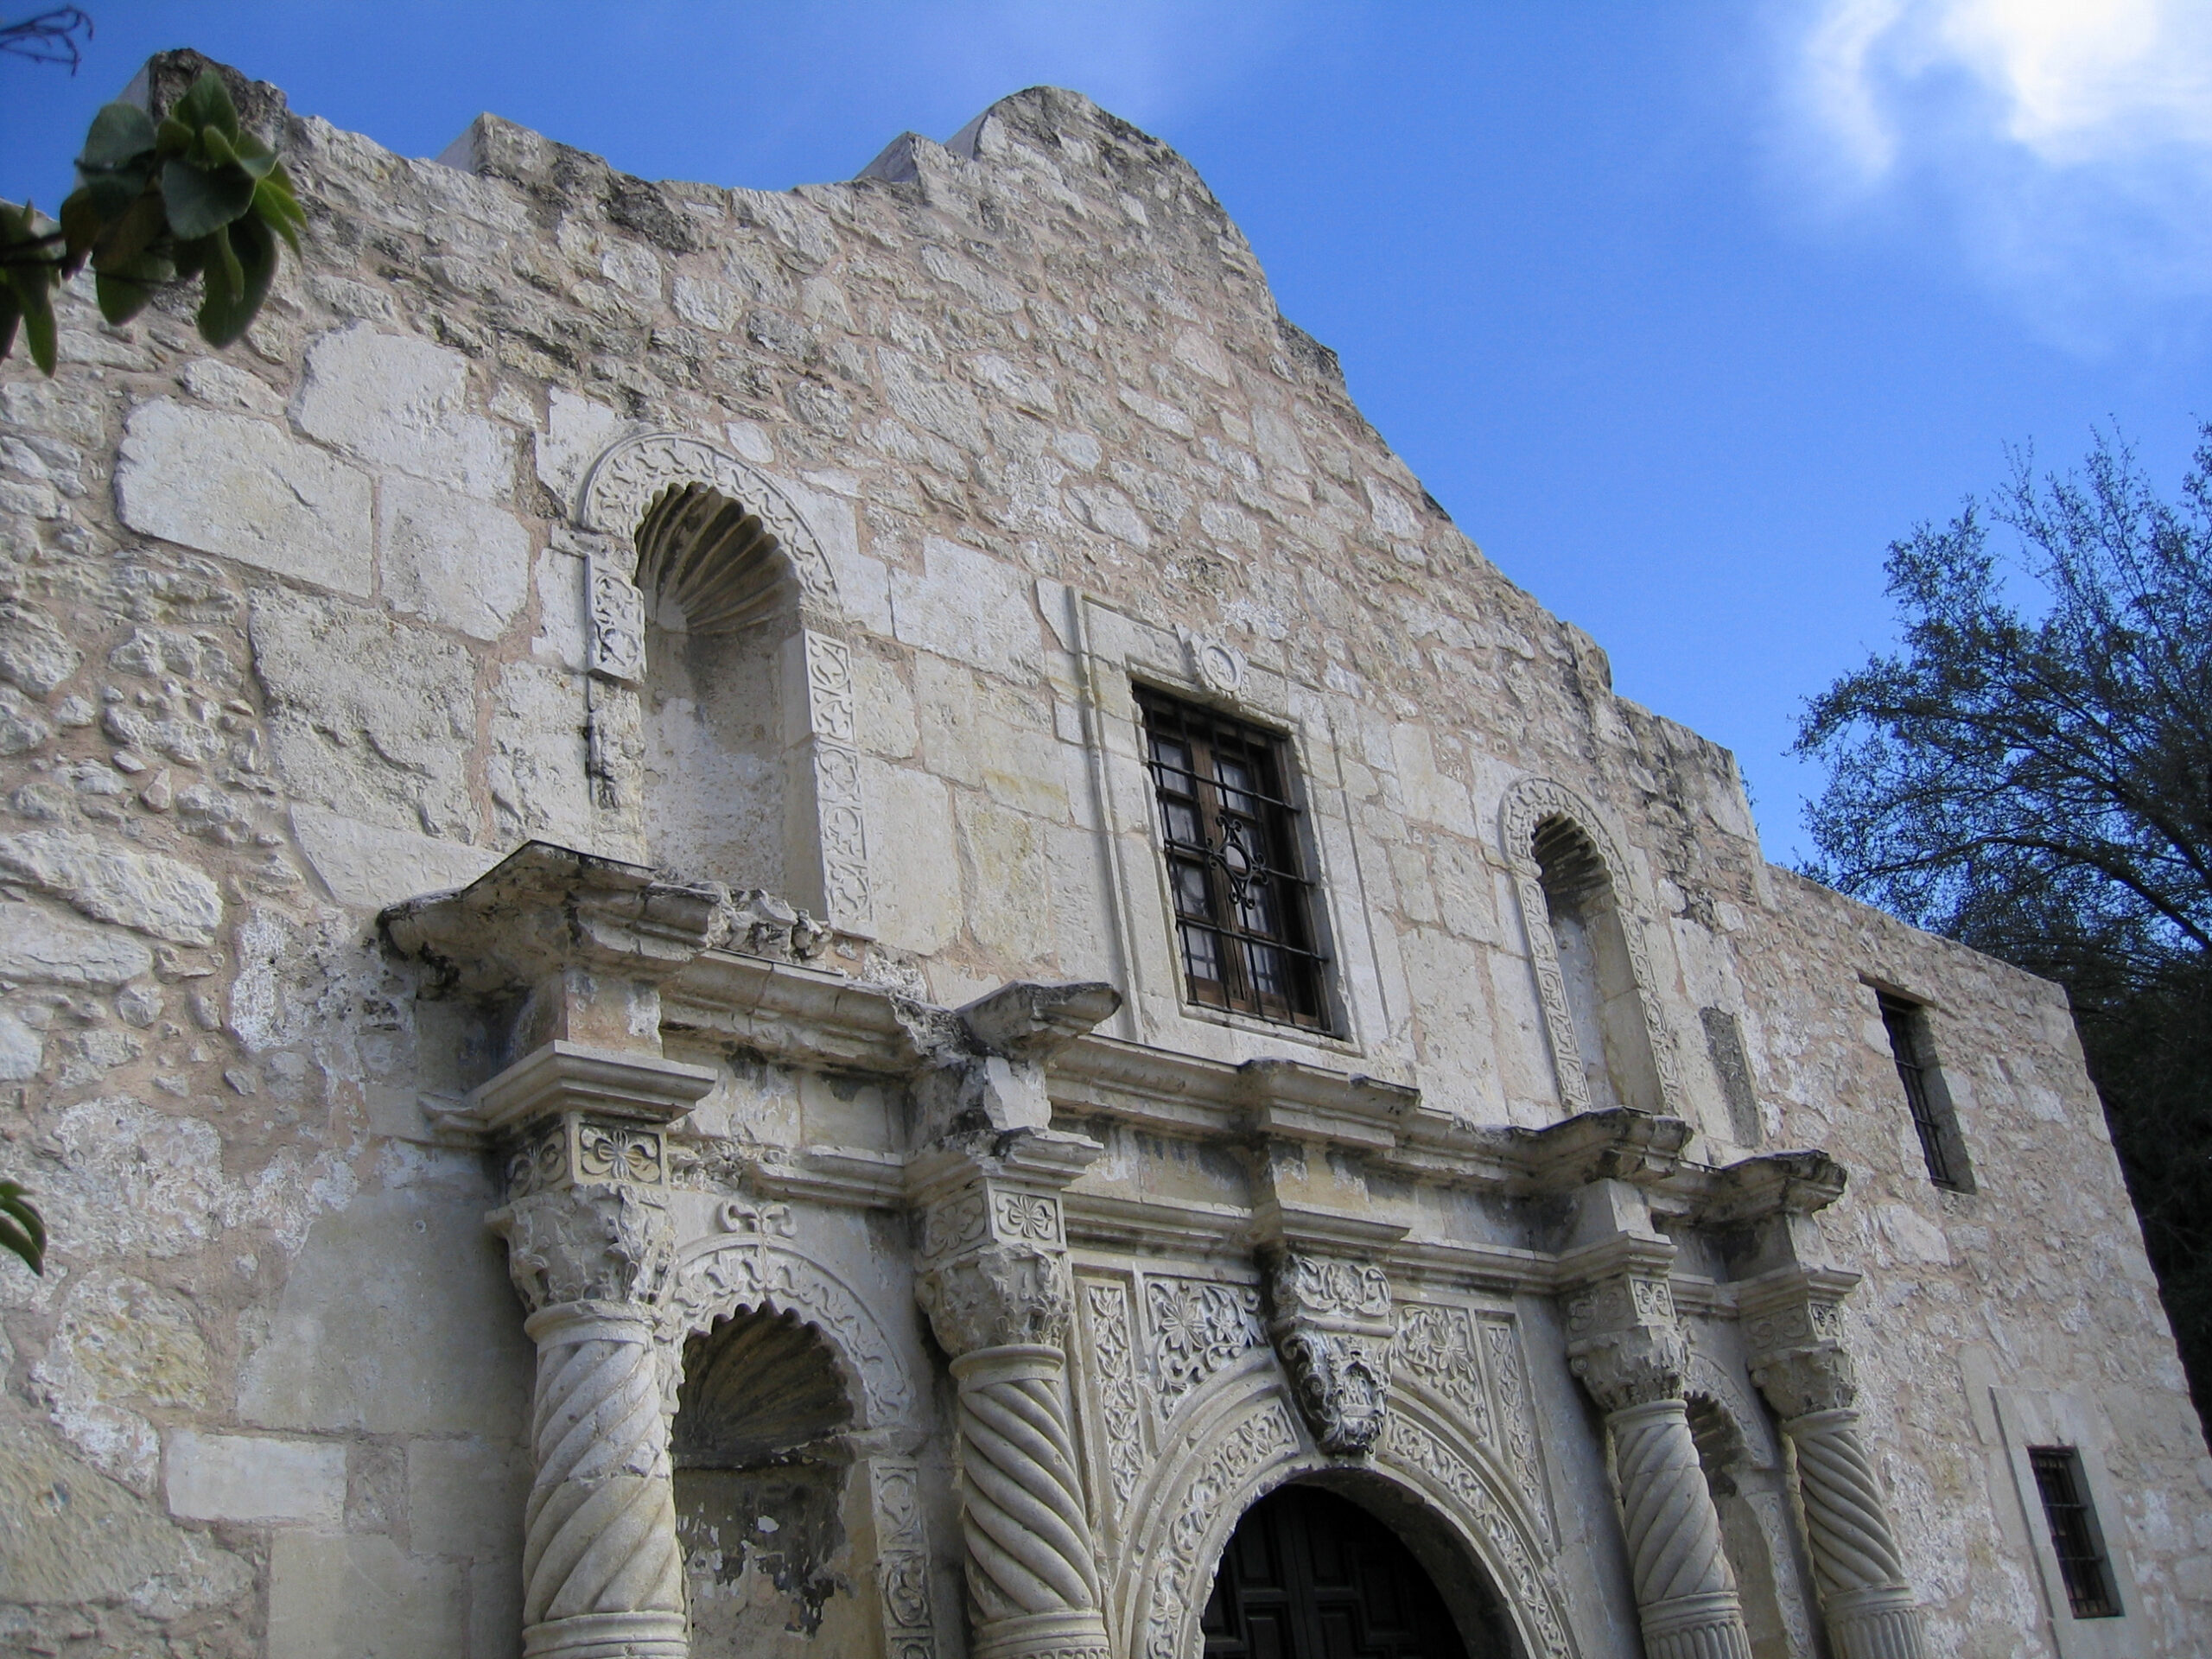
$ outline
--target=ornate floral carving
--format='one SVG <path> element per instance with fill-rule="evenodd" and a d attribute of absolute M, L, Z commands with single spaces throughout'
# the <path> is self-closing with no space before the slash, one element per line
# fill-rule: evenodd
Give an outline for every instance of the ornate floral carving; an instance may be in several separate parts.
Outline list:
<path fill-rule="evenodd" d="M 1297 1450 L 1297 1437 L 1282 1404 L 1273 1399 L 1264 1402 L 1215 1439 L 1205 1461 L 1180 1494 L 1166 1529 L 1160 1557 L 1154 1567 L 1146 1609 L 1145 1659 L 1182 1659 L 1184 1630 L 1196 1618 L 1205 1586 L 1198 1581 L 1200 1556 L 1210 1534 L 1258 1471 Z"/>
<path fill-rule="evenodd" d="M 1269 1332 L 1291 1379 L 1294 1394 L 1320 1446 L 1340 1456 L 1364 1454 L 1380 1432 L 1387 1406 L 1390 1348 L 1395 1332 L 1388 1278 L 1379 1267 L 1286 1250 L 1275 1255 L 1268 1268 Z"/>
<path fill-rule="evenodd" d="M 574 1186 L 524 1196 L 495 1214 L 494 1225 L 507 1237 L 510 1275 L 525 1304 L 534 1311 L 582 1300 L 659 1304 L 667 1292 L 673 1261 L 672 1231 L 660 1201 L 626 1185 Z"/>
<path fill-rule="evenodd" d="M 593 674 L 634 686 L 645 677 L 644 597 L 625 572 L 606 559 L 595 555 L 587 559 L 588 616 L 588 664 Z"/>
<path fill-rule="evenodd" d="M 1151 1277 L 1146 1283 L 1151 1351 L 1163 1415 L 1172 1413 L 1181 1400 L 1221 1368 L 1266 1341 L 1260 1320 L 1260 1296 L 1256 1288 L 1192 1279 Z"/>
<path fill-rule="evenodd" d="M 510 1154 L 505 1175 L 509 1202 L 534 1193 L 580 1185 L 615 1183 L 655 1188 L 667 1184 L 665 1138 L 659 1128 L 568 1112 L 543 1124 Z"/>
<path fill-rule="evenodd" d="M 1456 1408 L 1459 1420 L 1474 1440 L 1484 1443 L 1492 1438 L 1491 1409 L 1471 1316 L 1465 1308 L 1416 1305 L 1401 1306 L 1391 1358 L 1393 1377 L 1409 1377 Z"/>
<path fill-rule="evenodd" d="M 1402 1415 L 1392 1416 L 1378 1455 L 1385 1461 L 1419 1474 L 1449 1496 L 1463 1518 L 1487 1545 L 1491 1561 L 1511 1587 L 1515 1605 L 1529 1621 L 1538 1649 L 1548 1659 L 1571 1659 L 1573 1650 L 1554 1584 L 1478 1468 L 1434 1433 Z"/>
<path fill-rule="evenodd" d="M 772 1242 L 781 1205 L 760 1209 L 736 1204 L 725 1207 L 724 1225 L 733 1219 L 753 1224 L 692 1249 L 678 1264 L 662 1322 L 663 1338 L 672 1344 L 737 1313 L 761 1309 L 794 1314 L 827 1337 L 852 1382 L 859 1427 L 880 1427 L 910 1420 L 914 1402 L 913 1389 L 887 1333 L 855 1291 L 817 1263 L 796 1250 Z"/>
<path fill-rule="evenodd" d="M 1668 1400 L 1679 1400 L 1683 1392 L 1688 1349 L 1678 1332 L 1670 1328 L 1638 1325 L 1603 1333 L 1575 1343 L 1570 1348 L 1570 1368 L 1608 1413 Z"/>
<path fill-rule="evenodd" d="M 837 604 L 835 577 L 817 537 L 797 508 L 772 481 L 743 461 L 696 437 L 663 431 L 620 439 L 600 456 L 588 471 L 579 493 L 576 517 L 581 527 L 630 540 L 652 505 L 671 487 L 697 484 L 710 487 L 731 502 L 741 503 L 760 518 L 791 563 L 803 591 L 810 598 Z"/>
<path fill-rule="evenodd" d="M 1096 1380 L 1100 1421 L 1116 1510 L 1123 1511 L 1132 1500 L 1143 1471 L 1145 1456 L 1141 1436 L 1141 1403 L 1136 1379 L 1129 1299 L 1126 1286 L 1117 1281 L 1085 1280 L 1081 1283 L 1080 1315 Z"/>
<path fill-rule="evenodd" d="M 1214 636 L 1193 634 L 1185 631 L 1181 635 L 1191 674 L 1199 683 L 1219 696 L 1233 697 L 1242 694 L 1249 668 L 1244 654 Z"/>
<path fill-rule="evenodd" d="M 1590 1110 L 1591 1100 L 1534 849 L 1535 829 L 1548 818 L 1566 817 L 1591 839 L 1605 864 L 1628 955 L 1661 1092 L 1661 1109 L 1679 1116 L 1683 1091 L 1672 1037 L 1661 1017 L 1649 954 L 1626 883 L 1622 855 L 1592 806 L 1572 791 L 1547 779 L 1527 779 L 1508 788 L 1500 808 L 1501 843 L 1515 880 L 1564 1103 L 1571 1114 Z"/>

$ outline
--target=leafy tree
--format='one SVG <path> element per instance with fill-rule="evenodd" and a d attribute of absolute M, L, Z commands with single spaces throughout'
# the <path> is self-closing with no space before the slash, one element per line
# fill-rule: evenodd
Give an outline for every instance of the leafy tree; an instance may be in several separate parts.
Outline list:
<path fill-rule="evenodd" d="M 296 250 L 306 217 L 281 162 L 264 141 L 243 130 L 223 79 L 212 69 L 202 75 L 158 124 L 146 111 L 123 102 L 107 104 L 96 115 L 76 165 L 79 186 L 61 205 L 58 226 L 28 206 L 0 203 L 0 359 L 10 351 L 19 323 L 33 360 L 49 376 L 57 365 L 52 294 L 62 280 L 90 263 L 100 311 L 111 323 L 134 317 L 163 286 L 200 279 L 204 293 L 195 321 L 203 338 L 219 348 L 239 339 L 257 312 L 275 277 L 279 238 Z"/>
<path fill-rule="evenodd" d="M 2024 457 L 1988 509 L 1974 501 L 1943 528 L 1923 524 L 1889 550 L 1889 588 L 1904 622 L 1902 651 L 1876 657 L 1808 702 L 1796 748 L 1827 764 L 1830 779 L 1808 822 L 1819 855 L 1806 874 L 2066 986 L 2201 1412 L 2212 1418 L 2212 422 L 2206 422 L 2178 502 L 2160 499 L 2126 446 L 2101 437 L 2079 474 L 2037 481 Z M 1990 544 L 1993 524 L 2012 532 L 2001 554 Z"/>

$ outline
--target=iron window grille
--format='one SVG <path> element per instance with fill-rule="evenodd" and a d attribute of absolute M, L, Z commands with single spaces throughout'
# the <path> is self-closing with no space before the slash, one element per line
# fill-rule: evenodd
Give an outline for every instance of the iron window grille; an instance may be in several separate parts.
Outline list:
<path fill-rule="evenodd" d="M 2076 1618 L 2116 1618 L 2122 1613 L 2094 1506 L 2089 1498 L 2077 1448 L 2070 1446 L 2030 1447 L 2029 1454 L 2072 1614 Z"/>
<path fill-rule="evenodd" d="M 1948 1145 L 1947 1131 L 1932 1100 L 1929 1075 L 1929 1064 L 1920 1033 L 1922 1015 L 1916 1005 L 1883 995 L 1878 999 L 1897 1073 L 1923 1150 L 1930 1180 L 1936 1186 L 1954 1191 L 1968 1190 Z"/>
<path fill-rule="evenodd" d="M 1325 958 L 1316 947 L 1312 883 L 1305 873 L 1297 809 L 1284 787 L 1288 771 L 1285 743 L 1273 734 L 1161 694 L 1139 690 L 1137 700 L 1143 719 L 1187 996 L 1193 1003 L 1321 1032 L 1330 1029 L 1325 992 Z"/>

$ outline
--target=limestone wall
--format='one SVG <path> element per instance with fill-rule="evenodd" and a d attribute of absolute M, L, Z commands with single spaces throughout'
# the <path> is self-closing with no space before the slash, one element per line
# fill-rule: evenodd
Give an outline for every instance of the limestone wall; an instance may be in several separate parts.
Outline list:
<path fill-rule="evenodd" d="M 1469 1124 L 1544 1127 L 1566 1115 L 1501 811 L 1529 779 L 1571 790 L 1611 847 L 1676 1110 L 1714 1165 L 1749 1152 L 1702 1011 L 1736 1016 L 1764 1146 L 1823 1146 L 1850 1167 L 1853 1189 L 1822 1220 L 1840 1262 L 1867 1274 L 1852 1314 L 1880 1452 L 1941 1652 L 2049 1651 L 1991 1385 L 2079 1397 L 2117 1483 L 2149 1651 L 2186 1653 L 2212 1639 L 2212 1475 L 2064 1010 L 2052 989 L 1765 867 L 1731 756 L 1612 694 L 1604 653 L 1492 568 L 1351 406 L 1333 356 L 1278 315 L 1250 248 L 1179 157 L 1075 95 L 1041 89 L 1002 102 L 948 148 L 904 138 L 858 181 L 779 194 L 644 181 L 488 117 L 442 162 L 404 160 L 313 118 L 284 118 L 283 138 L 315 224 L 245 346 L 210 358 L 176 314 L 106 327 L 78 292 L 64 301 L 61 375 L 0 369 L 0 994 L 1 1166 L 36 1189 L 56 1239 L 46 1281 L 1 1266 L 0 1641 L 27 1651 L 314 1655 L 515 1652 L 528 1350 L 486 1211 L 495 1173 L 438 1119 L 503 1058 L 380 946 L 382 906 L 470 880 L 530 837 L 634 859 L 649 853 L 651 791 L 682 785 L 683 767 L 605 760 L 587 665 L 585 473 L 626 434 L 679 432 L 758 468 L 794 505 L 828 562 L 850 662 L 874 936 L 836 938 L 818 965 L 950 1007 L 1014 978 L 1111 980 L 1129 995 L 1115 1036 L 1229 1062 L 1279 1055 L 1407 1084 Z M 1331 1038 L 1192 1016 L 1178 997 L 1128 691 L 1131 678 L 1228 700 L 1294 735 L 1326 901 L 1340 1018 Z M 898 1108 L 723 1054 L 732 1083 L 699 1121 L 737 1147 L 899 1141 Z M 1924 1000 L 1980 1185 L 1966 1197 L 1928 1186 L 1868 982 Z M 1554 1358 L 1547 1395 L 1578 1539 L 1609 1525 L 1589 1419 Z M 1241 1176 L 1168 1158 L 1130 1179 L 1234 1205 Z M 1599 1541 L 1576 1593 L 1618 1591 L 1618 1545 Z M 836 1247 L 865 1262 L 889 1236 Z"/>

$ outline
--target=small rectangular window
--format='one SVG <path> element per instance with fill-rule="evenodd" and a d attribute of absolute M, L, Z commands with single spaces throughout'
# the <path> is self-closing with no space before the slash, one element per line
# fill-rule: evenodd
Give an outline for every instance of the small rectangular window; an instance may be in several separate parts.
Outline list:
<path fill-rule="evenodd" d="M 2100 1526 L 2084 1477 L 2078 1449 L 2071 1446 L 2030 1447 L 2029 1454 L 2072 1614 L 2081 1619 L 2119 1617 L 2122 1614 Z"/>
<path fill-rule="evenodd" d="M 1281 738 L 1195 705 L 1141 689 L 1138 694 L 1188 997 L 1192 1002 L 1311 1029 L 1327 1030 L 1322 957 L 1316 947 L 1309 882 L 1297 829 L 1298 812 L 1287 792 L 1287 755 Z"/>
<path fill-rule="evenodd" d="M 1924 1011 L 1910 1002 L 1884 994 L 1878 996 L 1900 1083 L 1920 1141 L 1931 1182 L 1938 1187 L 1958 1192 L 1973 1192 L 1973 1185 L 1943 1084 L 1936 1070 L 1927 1033 Z"/>

